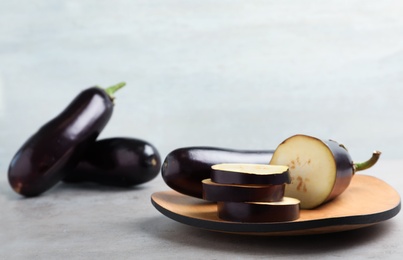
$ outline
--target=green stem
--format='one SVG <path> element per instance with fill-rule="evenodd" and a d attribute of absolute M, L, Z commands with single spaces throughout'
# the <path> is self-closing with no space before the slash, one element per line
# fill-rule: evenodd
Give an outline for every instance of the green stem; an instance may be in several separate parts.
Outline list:
<path fill-rule="evenodd" d="M 354 163 L 354 171 L 360 171 L 365 170 L 373 166 L 378 160 L 381 154 L 381 152 L 379 151 L 374 151 L 371 158 L 368 160 L 364 162 L 360 163 Z"/>
<path fill-rule="evenodd" d="M 124 82 L 120 82 L 120 83 L 113 85 L 105 89 L 105 92 L 109 95 L 111 99 L 115 99 L 114 98 L 113 94 L 118 90 L 125 86 L 127 84 Z"/>

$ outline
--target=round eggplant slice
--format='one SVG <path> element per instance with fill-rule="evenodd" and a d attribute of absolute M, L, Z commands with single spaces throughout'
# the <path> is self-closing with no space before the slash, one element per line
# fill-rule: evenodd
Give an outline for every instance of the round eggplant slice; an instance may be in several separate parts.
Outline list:
<path fill-rule="evenodd" d="M 222 164 L 217 164 L 212 166 L 211 179 L 214 182 L 224 184 L 260 184 L 269 185 L 267 184 L 276 185 L 288 183 L 291 183 L 291 178 L 289 173 L 288 166 L 279 165 L 257 164 L 224 163 Z"/>
<path fill-rule="evenodd" d="M 215 202 L 220 201 L 245 202 L 251 201 L 266 202 L 271 202 L 280 201 L 283 199 L 285 190 L 285 184 L 275 185 L 249 185 L 227 184 L 221 184 L 213 182 L 209 179 L 202 180 L 203 190 L 203 199 Z"/>
<path fill-rule="evenodd" d="M 299 200 L 292 198 L 288 197 L 284 197 L 282 201 L 278 202 L 217 202 L 218 217 L 224 220 L 238 222 L 277 222 L 292 221 L 298 219 L 300 214 L 299 207 Z"/>

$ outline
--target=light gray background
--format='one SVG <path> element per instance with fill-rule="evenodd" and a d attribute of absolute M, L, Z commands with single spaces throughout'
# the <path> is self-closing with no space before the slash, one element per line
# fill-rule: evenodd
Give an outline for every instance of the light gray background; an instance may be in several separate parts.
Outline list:
<path fill-rule="evenodd" d="M 9 161 L 21 144 L 46 121 L 55 116 L 82 90 L 94 84 L 106 86 L 122 81 L 128 85 L 117 93 L 114 116 L 100 137 L 125 136 L 141 138 L 153 143 L 159 150 L 163 158 L 172 150 L 178 147 L 200 145 L 245 149 L 272 149 L 289 136 L 298 133 L 333 139 L 345 144 L 354 160 L 366 160 L 374 149 L 382 150 L 383 165 L 401 179 L 403 118 L 402 86 L 403 78 L 403 3 L 399 1 L 126 1 L 43 1 L 0 1 L 0 255 L 43 258 L 55 255 L 67 257 L 137 256 L 158 257 L 164 252 L 173 258 L 200 253 L 201 258 L 211 251 L 209 259 L 220 258 L 235 251 L 241 258 L 248 255 L 263 256 L 304 257 L 304 248 L 297 246 L 299 239 L 290 239 L 294 249 L 288 252 L 287 240 L 276 241 L 277 250 L 266 252 L 263 245 L 274 240 L 248 239 L 204 232 L 185 227 L 161 216 L 149 203 L 150 193 L 167 188 L 160 177 L 136 190 L 124 191 L 111 189 L 59 186 L 38 199 L 22 200 L 8 188 L 6 173 Z M 373 257 L 392 257 L 402 253 L 402 247 L 389 241 L 401 238 L 401 217 L 399 221 L 382 229 L 349 234 L 359 242 L 356 248 L 344 241 L 334 249 L 332 242 L 344 239 L 342 234 L 328 237 L 311 239 L 323 249 L 312 249 L 305 243 L 309 257 L 325 253 L 329 258 L 341 256 L 346 252 L 358 256 L 376 243 L 382 251 Z M 386 180 L 402 187 L 391 175 L 383 175 Z M 381 166 L 377 166 L 370 174 L 380 175 Z M 170 243 L 171 233 L 177 237 Z M 212 246 L 212 237 L 218 241 Z M 385 234 L 377 238 L 376 233 Z"/>

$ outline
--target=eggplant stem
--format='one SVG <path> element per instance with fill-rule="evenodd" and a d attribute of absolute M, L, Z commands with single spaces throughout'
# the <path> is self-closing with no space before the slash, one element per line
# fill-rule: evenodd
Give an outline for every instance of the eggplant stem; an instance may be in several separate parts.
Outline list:
<path fill-rule="evenodd" d="M 368 160 L 364 162 L 360 163 L 354 163 L 354 172 L 359 171 L 365 170 L 373 166 L 378 160 L 381 154 L 381 152 L 379 151 L 374 151 L 371 158 Z"/>
<path fill-rule="evenodd" d="M 127 84 L 124 82 L 120 82 L 120 83 L 113 85 L 105 89 L 105 91 L 109 96 L 111 99 L 115 99 L 114 98 L 113 94 L 118 90 L 125 86 Z"/>

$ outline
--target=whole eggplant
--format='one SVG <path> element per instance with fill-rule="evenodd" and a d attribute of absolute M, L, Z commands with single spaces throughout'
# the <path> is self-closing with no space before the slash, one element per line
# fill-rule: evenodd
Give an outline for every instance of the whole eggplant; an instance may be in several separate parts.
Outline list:
<path fill-rule="evenodd" d="M 224 163 L 244 163 L 269 164 L 272 155 L 274 151 L 272 150 L 241 150 L 212 147 L 185 147 L 174 150 L 167 155 L 162 165 L 161 172 L 163 179 L 168 186 L 181 193 L 198 198 L 203 198 L 203 191 L 202 180 L 210 178 L 211 173 L 212 171 L 211 166 L 215 164 Z"/>
<path fill-rule="evenodd" d="M 112 138 L 102 139 L 95 142 L 86 150 L 77 166 L 66 175 L 63 181 L 68 182 L 92 182 L 112 186 L 132 186 L 147 182 L 155 178 L 159 173 L 161 165 L 161 159 L 158 151 L 151 143 L 138 139 L 120 137 L 122 138 Z"/>
<path fill-rule="evenodd" d="M 29 138 L 16 153 L 12 159 L 8 171 L 8 179 L 11 186 L 15 192 L 27 197 L 37 196 L 46 191 L 63 179 L 65 173 L 70 169 L 74 168 L 83 153 L 89 145 L 94 142 L 109 120 L 112 114 L 114 105 L 112 94 L 118 89 L 124 86 L 126 83 L 120 83 L 106 89 L 102 89 L 98 87 L 91 87 L 81 92 L 61 113 L 41 127 L 38 131 Z"/>

